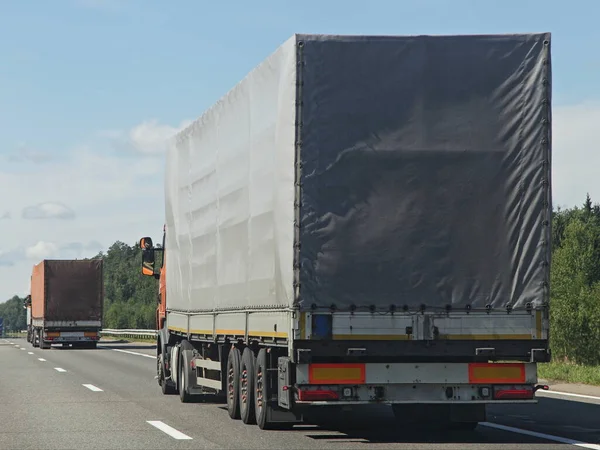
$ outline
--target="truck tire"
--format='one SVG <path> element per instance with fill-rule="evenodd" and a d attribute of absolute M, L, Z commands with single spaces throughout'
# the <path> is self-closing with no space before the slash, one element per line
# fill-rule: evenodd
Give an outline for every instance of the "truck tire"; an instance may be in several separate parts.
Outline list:
<path fill-rule="evenodd" d="M 239 386 L 240 392 L 239 396 L 240 402 L 240 416 L 244 424 L 254 424 L 255 422 L 255 382 L 255 363 L 256 359 L 252 350 L 248 347 L 246 347 L 243 353 L 241 362 L 240 379 Z"/>
<path fill-rule="evenodd" d="M 271 395 L 271 388 L 268 369 L 268 357 L 266 349 L 262 348 L 258 353 L 255 364 L 255 409 L 256 421 L 260 429 L 266 430 L 279 428 L 275 424 L 269 421 L 268 409 L 270 408 L 269 403 Z"/>
<path fill-rule="evenodd" d="M 165 369 L 163 357 L 164 353 L 161 353 L 157 359 L 157 364 L 160 370 L 158 374 L 159 378 L 158 382 L 161 387 L 161 392 L 162 390 L 163 395 L 173 395 L 177 393 L 176 387 L 172 381 L 165 379 Z"/>
<path fill-rule="evenodd" d="M 39 348 L 42 349 L 49 349 L 51 346 L 51 344 L 46 344 L 43 340 L 43 336 L 41 332 L 40 331 L 39 338 Z"/>
<path fill-rule="evenodd" d="M 179 356 L 178 372 L 179 376 L 177 377 L 178 381 L 178 388 L 180 400 L 183 403 L 189 403 L 193 396 L 188 391 L 190 384 L 190 380 L 193 373 L 189 363 L 191 363 L 193 346 L 189 342 L 184 340 L 181 344 Z"/>
<path fill-rule="evenodd" d="M 232 347 L 228 355 L 226 375 L 227 379 L 227 389 L 226 393 L 227 397 L 227 408 L 230 417 L 235 420 L 240 419 L 239 389 L 240 371 L 241 357 L 239 349 Z"/>

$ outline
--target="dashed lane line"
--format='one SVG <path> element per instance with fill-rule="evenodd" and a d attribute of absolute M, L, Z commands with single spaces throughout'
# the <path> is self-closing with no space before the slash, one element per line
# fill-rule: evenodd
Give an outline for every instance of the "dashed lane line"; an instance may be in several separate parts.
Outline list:
<path fill-rule="evenodd" d="M 179 440 L 191 440 L 192 438 L 170 426 L 161 421 L 146 421 L 151 425 L 162 431 L 173 438 Z"/>
<path fill-rule="evenodd" d="M 153 359 L 156 359 L 156 356 L 152 355 L 145 354 L 131 351 L 119 349 L 112 349 L 113 351 L 125 353 L 134 355 L 141 356 Z"/>
<path fill-rule="evenodd" d="M 103 392 L 103 390 L 94 385 L 90 384 L 83 384 L 83 386 L 92 391 L 97 392 Z"/>

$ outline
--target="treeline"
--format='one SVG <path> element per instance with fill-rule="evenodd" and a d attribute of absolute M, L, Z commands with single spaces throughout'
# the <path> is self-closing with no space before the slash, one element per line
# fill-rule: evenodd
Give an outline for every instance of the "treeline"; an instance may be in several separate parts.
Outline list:
<path fill-rule="evenodd" d="M 600 204 L 594 204 L 588 195 L 582 206 L 563 210 L 558 208 L 553 214 L 553 257 L 551 269 L 551 343 L 554 359 L 589 365 L 600 365 L 600 275 Z M 135 243 L 132 247 L 118 240 L 106 251 L 94 256 L 104 258 L 105 288 L 105 307 L 104 328 L 154 328 L 157 302 L 158 284 L 153 278 L 141 276 L 141 250 Z M 5 303 L 0 304 L 0 317 L 4 318 L 5 330 L 18 330 L 26 327 L 22 298 L 16 296 Z"/>
<path fill-rule="evenodd" d="M 554 359 L 589 365 L 600 365 L 600 289 L 600 205 L 593 204 L 589 194 L 581 207 L 555 211 L 553 215 L 553 256 L 551 270 L 551 299 L 550 314 L 551 318 L 550 339 Z"/>
<path fill-rule="evenodd" d="M 104 328 L 122 328 L 155 329 L 155 312 L 157 304 L 158 284 L 157 280 L 141 275 L 141 250 L 137 244 L 130 246 L 117 240 L 106 252 L 101 252 L 92 258 L 104 258 L 104 266 L 105 300 L 104 311 Z M 0 305 L 0 315 L 4 320 L 4 331 L 17 331 L 26 329 L 26 311 L 23 306 L 25 299 L 19 296 L 15 296 Z"/>
<path fill-rule="evenodd" d="M 26 329 L 26 311 L 23 306 L 25 299 L 15 295 L 10 299 L 4 303 L 0 303 L 0 317 L 4 319 L 4 331 L 18 331 Z"/>
<path fill-rule="evenodd" d="M 156 325 L 155 314 L 158 296 L 158 282 L 154 278 L 141 275 L 141 250 L 137 243 L 131 246 L 117 240 L 105 253 L 101 252 L 94 258 L 104 258 L 105 305 L 104 310 L 104 328 L 123 328 L 154 329 Z"/>

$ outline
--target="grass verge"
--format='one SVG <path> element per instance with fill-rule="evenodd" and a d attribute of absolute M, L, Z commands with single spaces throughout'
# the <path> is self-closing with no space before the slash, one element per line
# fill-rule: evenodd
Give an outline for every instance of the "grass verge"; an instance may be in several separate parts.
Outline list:
<path fill-rule="evenodd" d="M 551 362 L 553 363 L 541 364 L 538 365 L 538 378 L 550 381 L 557 381 L 569 383 L 576 383 L 600 386 L 600 367 L 594 366 L 585 366 L 560 362 Z"/>

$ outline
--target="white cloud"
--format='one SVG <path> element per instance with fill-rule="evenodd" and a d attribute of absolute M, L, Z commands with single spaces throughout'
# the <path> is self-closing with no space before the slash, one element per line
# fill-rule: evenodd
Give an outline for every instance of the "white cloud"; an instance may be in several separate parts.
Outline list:
<path fill-rule="evenodd" d="M 22 212 L 22 218 L 31 220 L 48 219 L 60 219 L 67 220 L 75 218 L 75 212 L 67 206 L 59 202 L 46 202 L 24 208 Z"/>
<path fill-rule="evenodd" d="M 115 152 L 110 143 L 93 135 L 88 143 L 63 152 L 60 156 L 40 165 L 29 161 L 21 163 L 23 167 L 16 171 L 7 166 L 0 165 L 0 192 L 10 194 L 2 197 L 2 211 L 18 211 L 30 218 L 55 218 L 50 222 L 39 220 L 27 220 L 15 214 L 12 220 L 0 220 L 0 235 L 5 236 L 0 246 L 0 281 L 0 302 L 16 293 L 23 296 L 22 290 L 31 274 L 32 265 L 44 258 L 79 258 L 95 256 L 99 251 L 105 250 L 117 240 L 133 245 L 141 236 L 161 234 L 164 221 L 163 186 L 164 159 L 159 149 L 165 139 L 181 127 L 164 125 L 151 120 L 127 132 L 119 132 L 117 136 L 133 145 L 143 143 L 151 148 L 151 152 Z"/>
<path fill-rule="evenodd" d="M 32 264 L 36 264 L 44 259 L 54 259 L 58 258 L 67 259 L 77 259 L 95 256 L 101 251 L 105 251 L 107 246 L 103 245 L 99 242 L 94 240 L 86 243 L 80 242 L 72 242 L 60 243 L 48 241 L 38 241 L 31 245 L 26 247 L 21 246 L 5 250 L 0 249 L 0 266 L 11 267 L 21 264 L 27 264 L 28 268 Z"/>
<path fill-rule="evenodd" d="M 59 247 L 57 244 L 50 242 L 38 241 L 37 243 L 25 249 L 25 256 L 30 259 L 37 260 L 50 259 L 56 257 L 59 251 Z"/>
<path fill-rule="evenodd" d="M 141 123 L 127 132 L 116 130 L 105 130 L 100 133 L 101 136 L 112 140 L 117 149 L 128 152 L 151 156 L 152 155 L 161 155 L 167 150 L 168 142 L 175 134 L 190 125 L 192 121 L 187 120 L 180 123 L 178 127 L 159 123 L 155 118 Z"/>

